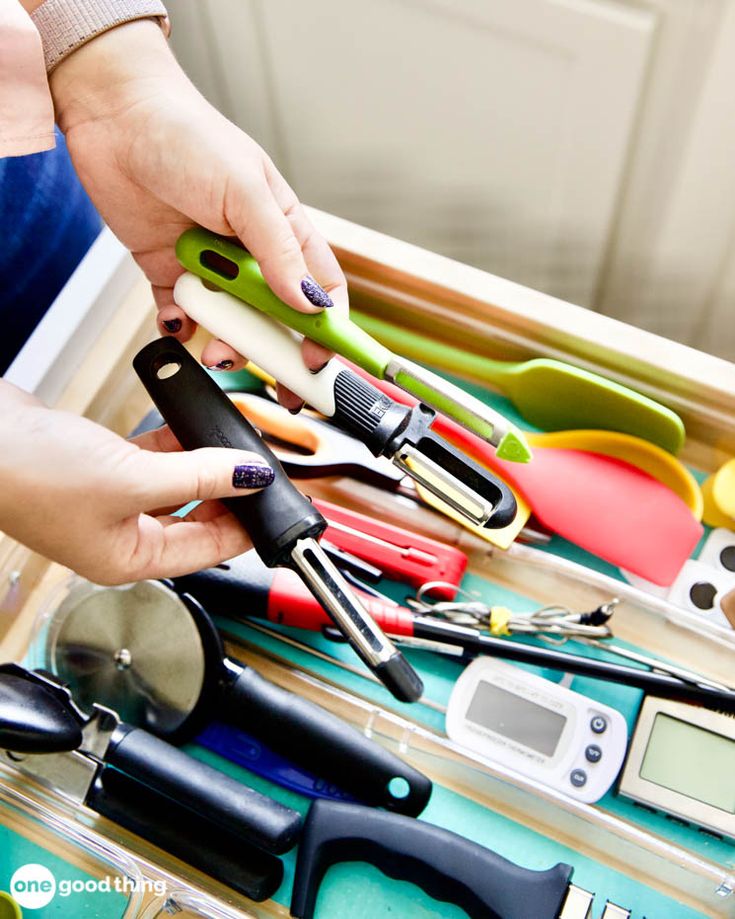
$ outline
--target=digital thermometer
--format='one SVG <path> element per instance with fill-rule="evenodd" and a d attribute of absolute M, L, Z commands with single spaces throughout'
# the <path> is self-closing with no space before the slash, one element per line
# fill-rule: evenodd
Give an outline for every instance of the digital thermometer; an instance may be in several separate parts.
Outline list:
<path fill-rule="evenodd" d="M 735 838 L 735 717 L 676 702 L 649 697 L 645 699 L 633 737 L 629 754 L 620 782 L 620 793 L 648 806 L 661 810 L 719 834 Z"/>
<path fill-rule="evenodd" d="M 587 803 L 597 801 L 609 789 L 621 768 L 627 746 L 627 724 L 620 713 L 587 697 L 514 666 L 482 656 L 470 664 L 456 682 L 449 701 L 446 718 L 446 731 L 451 740 L 491 760 Z"/>

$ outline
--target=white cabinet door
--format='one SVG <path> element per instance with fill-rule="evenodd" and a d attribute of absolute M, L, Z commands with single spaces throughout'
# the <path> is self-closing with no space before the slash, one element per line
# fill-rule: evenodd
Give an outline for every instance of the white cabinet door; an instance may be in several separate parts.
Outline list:
<path fill-rule="evenodd" d="M 195 36 L 183 36 L 182 54 L 185 65 L 207 34 L 211 43 L 209 68 L 222 74 L 219 101 L 243 127 L 265 143 L 301 198 L 308 203 L 578 303 L 591 304 L 614 215 L 654 33 L 655 14 L 604 0 L 372 0 L 360 3 L 341 0 L 216 0 L 207 4 L 178 1 L 182 16 L 201 20 Z"/>

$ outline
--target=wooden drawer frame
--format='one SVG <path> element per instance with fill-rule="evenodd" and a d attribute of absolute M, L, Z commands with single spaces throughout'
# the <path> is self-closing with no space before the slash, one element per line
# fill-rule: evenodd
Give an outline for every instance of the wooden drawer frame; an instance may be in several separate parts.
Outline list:
<path fill-rule="evenodd" d="M 333 245 L 349 279 L 352 304 L 377 315 L 387 313 L 408 327 L 431 326 L 432 334 L 482 352 L 514 358 L 540 355 L 567 359 L 643 391 L 680 412 L 689 431 L 683 459 L 709 472 L 735 452 L 735 366 L 723 361 L 317 211 L 311 217 Z M 443 782 L 484 803 L 528 818 L 529 800 L 540 793 L 533 823 L 567 842 L 578 844 L 583 833 L 590 852 L 604 853 L 617 865 L 714 917 L 735 917 L 735 878 L 722 868 L 597 811 L 562 800 L 496 770 L 483 778 L 474 763 L 399 718 L 292 669 L 283 662 L 260 654 L 251 658 L 275 680 L 320 701 L 402 753 Z M 96 338 L 56 401 L 57 407 L 83 414 L 123 434 L 133 429 L 149 403 L 130 366 L 134 353 L 155 335 L 153 299 L 143 277 L 136 275 L 114 316 Z M 23 658 L 38 612 L 53 585 L 69 574 L 0 534 L 0 651 L 4 660 Z M 668 621 L 641 602 L 616 615 L 616 632 L 656 652 L 695 667 L 713 678 L 732 679 L 735 635 L 691 631 L 685 623 Z M 471 555 L 471 568 L 510 586 L 520 584 L 523 562 L 489 550 Z M 413 510 L 412 525 L 461 543 L 461 531 L 428 512 Z M 565 595 L 571 605 L 609 597 L 603 589 L 564 582 Z M 229 915 L 286 915 L 282 907 L 272 903 L 256 906 L 242 900 Z M 217 899 L 225 890 L 164 858 L 166 870 L 177 871 Z M 345 501 L 353 490 L 340 480 L 328 480 L 313 492 Z M 539 601 L 560 587 L 559 575 L 534 577 Z M 126 844 L 150 865 L 152 854 L 123 834 Z M 101 819 L 90 832 L 111 832 L 111 826 Z M 198 335 L 191 346 L 197 351 L 206 336 Z"/>

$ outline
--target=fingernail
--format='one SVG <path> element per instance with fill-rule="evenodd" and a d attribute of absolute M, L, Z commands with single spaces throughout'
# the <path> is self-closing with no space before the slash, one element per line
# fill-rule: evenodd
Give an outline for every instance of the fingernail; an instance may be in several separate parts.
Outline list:
<path fill-rule="evenodd" d="M 334 304 L 331 298 L 328 294 L 311 276 L 307 275 L 302 280 L 300 286 L 305 297 L 315 306 L 326 308 L 332 307 Z"/>
<path fill-rule="evenodd" d="M 325 361 L 321 366 L 311 370 L 310 372 L 313 374 L 317 374 L 321 372 L 327 365 L 330 361 Z"/>
<path fill-rule="evenodd" d="M 172 333 L 176 333 L 181 330 L 182 325 L 182 321 L 177 318 L 169 320 L 163 320 L 161 324 L 167 331 Z"/>
<path fill-rule="evenodd" d="M 292 408 L 288 410 L 290 414 L 295 415 L 299 414 L 300 412 L 303 408 L 305 403 L 301 402 L 299 406 Z"/>
<path fill-rule="evenodd" d="M 227 370 L 231 369 L 234 365 L 233 360 L 225 359 L 213 365 L 209 365 L 207 369 L 212 370 Z"/>
<path fill-rule="evenodd" d="M 272 468 L 266 464 L 256 463 L 238 465 L 234 467 L 232 479 L 233 486 L 237 488 L 261 488 L 269 485 L 274 481 L 275 474 Z"/>

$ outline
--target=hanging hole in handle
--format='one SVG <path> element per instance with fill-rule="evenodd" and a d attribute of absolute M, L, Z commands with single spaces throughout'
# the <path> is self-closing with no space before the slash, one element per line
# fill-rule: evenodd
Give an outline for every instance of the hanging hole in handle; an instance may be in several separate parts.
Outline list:
<path fill-rule="evenodd" d="M 181 369 L 181 365 L 179 362 L 172 360 L 166 360 L 166 361 L 157 366 L 154 371 L 157 378 L 161 380 L 169 379 L 176 375 Z"/>
<path fill-rule="evenodd" d="M 714 608 L 717 590 L 713 584 L 706 582 L 698 582 L 691 586 L 689 593 L 690 600 L 697 609 L 704 610 L 710 610 Z"/>
<path fill-rule="evenodd" d="M 720 552 L 720 561 L 724 569 L 735 573 L 735 545 L 728 545 Z"/>
<path fill-rule="evenodd" d="M 207 249 L 200 252 L 200 261 L 201 265 L 214 273 L 228 280 L 233 280 L 237 278 L 240 270 L 238 264 L 221 254 L 212 250 Z"/>
<path fill-rule="evenodd" d="M 402 800 L 408 797 L 410 790 L 410 786 L 407 780 L 400 776 L 394 776 L 389 782 L 387 786 L 390 795 L 395 799 Z"/>

